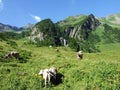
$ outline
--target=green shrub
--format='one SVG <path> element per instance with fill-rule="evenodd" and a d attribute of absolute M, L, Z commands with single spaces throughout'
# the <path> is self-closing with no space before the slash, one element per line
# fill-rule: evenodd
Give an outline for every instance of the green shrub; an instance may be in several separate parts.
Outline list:
<path fill-rule="evenodd" d="M 7 40 L 7 45 L 8 43 L 11 47 L 16 48 L 18 47 L 16 46 L 18 46 L 16 42 L 11 40 Z"/>
<path fill-rule="evenodd" d="M 28 61 L 28 60 L 31 56 L 31 52 L 29 51 L 24 50 L 20 50 L 19 54 L 19 58 L 18 59 L 20 63 L 24 63 Z"/>
<path fill-rule="evenodd" d="M 68 43 L 69 41 L 69 47 L 74 50 L 77 51 L 79 51 L 79 45 L 76 40 L 77 39 L 71 38 L 70 37 Z"/>

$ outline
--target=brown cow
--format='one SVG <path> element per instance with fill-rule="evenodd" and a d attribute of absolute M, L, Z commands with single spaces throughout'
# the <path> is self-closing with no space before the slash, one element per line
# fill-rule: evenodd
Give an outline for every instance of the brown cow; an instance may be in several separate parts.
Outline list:
<path fill-rule="evenodd" d="M 5 55 L 6 58 L 15 58 L 13 57 L 18 58 L 19 57 L 19 53 L 14 51 L 11 52 Z"/>

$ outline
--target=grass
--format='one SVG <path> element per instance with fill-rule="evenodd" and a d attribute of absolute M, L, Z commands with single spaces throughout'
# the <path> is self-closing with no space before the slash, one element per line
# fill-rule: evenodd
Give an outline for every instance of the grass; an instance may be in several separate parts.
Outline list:
<path fill-rule="evenodd" d="M 106 18 L 101 18 L 99 19 L 102 24 L 107 24 L 115 28 L 120 28 L 119 24 L 112 23 L 111 21 L 112 20 L 115 21 L 114 20 L 112 17 L 110 21 L 109 19 L 108 21 Z"/>
<path fill-rule="evenodd" d="M 62 23 L 60 23 L 60 26 L 65 26 L 70 25 L 71 26 L 75 26 L 79 24 L 80 25 L 86 20 L 87 16 L 83 15 L 79 15 L 81 16 L 71 16 L 65 19 L 65 21 L 64 19 Z"/>
<path fill-rule="evenodd" d="M 37 75 L 40 69 L 49 68 L 53 66 L 57 67 L 59 73 L 63 75 L 62 79 L 62 83 L 56 85 L 49 86 L 45 89 L 47 90 L 120 90 L 120 45 L 118 42 L 117 44 L 101 45 L 99 47 L 101 51 L 100 53 L 84 53 L 84 56 L 82 60 L 78 60 L 76 57 L 76 52 L 73 51 L 69 48 L 61 47 L 57 47 L 59 49 L 59 53 L 55 51 L 56 47 L 48 48 L 49 47 L 39 47 L 39 48 L 32 45 L 24 45 L 23 46 L 22 41 L 18 41 L 18 45 L 24 49 L 28 50 L 32 52 L 32 56 L 27 63 L 19 63 L 15 61 L 11 62 L 0 62 L 0 84 L 1 90 L 40 90 L 44 89 L 43 85 L 44 86 L 42 77 Z"/>

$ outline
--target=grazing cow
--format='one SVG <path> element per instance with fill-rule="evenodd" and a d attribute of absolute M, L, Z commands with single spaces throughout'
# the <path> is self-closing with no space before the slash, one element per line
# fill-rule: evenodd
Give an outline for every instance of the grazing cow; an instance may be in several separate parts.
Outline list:
<path fill-rule="evenodd" d="M 48 84 L 50 84 L 50 74 L 49 69 L 44 69 L 46 70 L 40 70 L 39 75 L 42 75 L 45 82 L 45 88 L 46 86 L 48 81 Z"/>
<path fill-rule="evenodd" d="M 83 52 L 81 51 L 80 50 L 77 54 L 77 58 L 80 59 L 84 58 L 83 57 Z"/>
<path fill-rule="evenodd" d="M 19 53 L 14 51 L 12 52 L 11 52 L 5 55 L 6 58 L 14 58 L 12 57 L 18 58 L 19 57 Z"/>
<path fill-rule="evenodd" d="M 54 67 L 51 67 L 49 70 L 52 74 L 55 79 L 56 79 L 57 71 L 58 70 Z"/>
<path fill-rule="evenodd" d="M 52 45 L 50 45 L 49 48 L 52 48 Z"/>
<path fill-rule="evenodd" d="M 59 52 L 59 49 L 55 49 L 56 52 Z"/>
<path fill-rule="evenodd" d="M 53 82 L 52 80 L 56 80 L 57 69 L 54 67 L 52 67 L 49 69 L 40 70 L 39 75 L 43 75 L 42 76 L 44 80 L 45 88 L 46 86 L 48 81 L 48 85 L 49 84 Z"/>

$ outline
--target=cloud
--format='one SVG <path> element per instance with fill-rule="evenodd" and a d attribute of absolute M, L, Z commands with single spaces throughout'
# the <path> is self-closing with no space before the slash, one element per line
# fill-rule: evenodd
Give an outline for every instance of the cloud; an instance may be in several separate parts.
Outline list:
<path fill-rule="evenodd" d="M 0 0 L 0 12 L 3 8 L 3 0 Z"/>
<path fill-rule="evenodd" d="M 34 15 L 30 14 L 31 17 L 37 22 L 41 21 L 41 17 Z"/>

